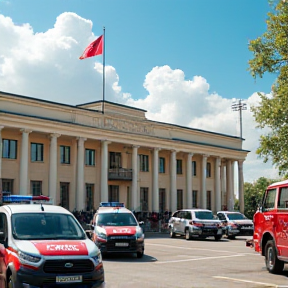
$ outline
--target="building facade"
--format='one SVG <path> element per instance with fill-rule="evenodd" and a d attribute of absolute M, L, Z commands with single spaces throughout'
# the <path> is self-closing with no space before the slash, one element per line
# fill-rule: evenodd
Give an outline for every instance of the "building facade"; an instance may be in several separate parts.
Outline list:
<path fill-rule="evenodd" d="M 60 205 L 70 210 L 88 211 L 97 208 L 101 201 L 121 201 L 132 210 L 162 212 L 167 210 L 172 212 L 181 208 L 208 208 L 215 212 L 224 209 L 233 210 L 234 202 L 234 173 L 238 178 L 240 211 L 244 212 L 243 175 L 243 163 L 249 151 L 242 149 L 242 138 L 148 120 L 145 116 L 145 110 L 109 102 L 98 101 L 75 106 L 62 104 L 23 96 L 0 92 L 0 143 L 2 152 L 0 158 L 0 179 L 2 179 L 2 190 L 13 194 L 30 195 L 45 195 L 50 196 L 54 204 Z"/>

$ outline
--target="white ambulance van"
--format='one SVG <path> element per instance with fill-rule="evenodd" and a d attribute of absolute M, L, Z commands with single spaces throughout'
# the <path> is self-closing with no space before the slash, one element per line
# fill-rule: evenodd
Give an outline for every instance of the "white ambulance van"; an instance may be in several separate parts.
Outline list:
<path fill-rule="evenodd" d="M 81 288 L 92 288 L 105 287 L 104 276 L 104 271 L 101 253 L 95 244 L 87 236 L 77 219 L 67 210 L 60 206 L 48 205 L 42 203 L 32 204 L 18 204 L 21 202 L 27 202 L 28 198 L 32 201 L 50 200 L 45 196 L 22 196 L 13 195 L 9 196 L 3 196 L 3 204 L 0 208 L 0 262 L 1 272 L 0 276 L 7 288 L 49 288 L 53 287 L 70 288 L 74 287 Z M 8 201 L 11 204 L 4 204 Z M 13 202 L 19 202 L 15 204 Z"/>

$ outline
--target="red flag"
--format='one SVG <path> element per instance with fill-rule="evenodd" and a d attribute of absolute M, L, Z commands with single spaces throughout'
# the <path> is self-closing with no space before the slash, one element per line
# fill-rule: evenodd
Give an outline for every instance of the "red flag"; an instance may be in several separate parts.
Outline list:
<path fill-rule="evenodd" d="M 78 58 L 82 60 L 83 59 L 91 57 L 98 55 L 101 55 L 103 52 L 103 35 L 97 38 L 97 39 L 87 46 L 83 53 L 83 54 Z"/>

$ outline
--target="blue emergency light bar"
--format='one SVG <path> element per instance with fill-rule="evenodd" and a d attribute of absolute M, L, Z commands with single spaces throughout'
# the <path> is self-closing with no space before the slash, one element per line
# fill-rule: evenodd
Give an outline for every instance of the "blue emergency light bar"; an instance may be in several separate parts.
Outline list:
<path fill-rule="evenodd" d="M 124 203 L 116 202 L 101 202 L 99 206 L 100 207 L 125 207 Z"/>
<path fill-rule="evenodd" d="M 8 203 L 6 202 L 13 203 L 25 202 L 34 201 L 50 201 L 50 198 L 46 196 L 42 195 L 38 196 L 24 195 L 9 195 L 7 196 L 3 195 L 2 199 L 3 203 Z"/>

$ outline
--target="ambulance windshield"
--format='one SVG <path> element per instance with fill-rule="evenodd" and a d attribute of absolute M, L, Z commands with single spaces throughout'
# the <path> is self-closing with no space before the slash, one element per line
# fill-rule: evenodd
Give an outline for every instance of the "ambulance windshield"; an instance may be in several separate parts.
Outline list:
<path fill-rule="evenodd" d="M 86 239 L 86 235 L 81 228 L 80 224 L 70 215 L 54 213 L 21 213 L 17 214 L 12 214 L 12 231 L 14 239 L 23 240 L 56 240 L 60 239 L 71 240 L 75 240 Z"/>

